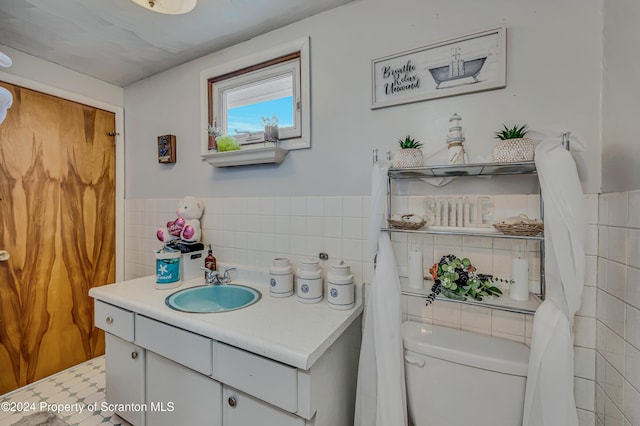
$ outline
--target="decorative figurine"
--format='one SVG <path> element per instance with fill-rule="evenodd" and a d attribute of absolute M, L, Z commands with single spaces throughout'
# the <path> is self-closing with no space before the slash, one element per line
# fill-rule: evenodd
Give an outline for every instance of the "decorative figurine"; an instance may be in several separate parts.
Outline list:
<path fill-rule="evenodd" d="M 158 229 L 156 233 L 157 239 L 164 242 L 168 242 L 177 239 L 188 242 L 198 242 L 201 238 L 201 227 L 200 220 L 204 211 L 204 202 L 198 198 L 191 196 L 186 196 L 180 201 L 176 210 L 177 218 L 173 221 L 167 222 L 166 227 Z"/>
<path fill-rule="evenodd" d="M 468 162 L 466 153 L 464 147 L 464 143 L 465 139 L 460 124 L 462 117 L 455 112 L 448 121 L 452 123 L 447 136 L 446 142 L 448 146 L 448 164 L 465 164 Z"/>

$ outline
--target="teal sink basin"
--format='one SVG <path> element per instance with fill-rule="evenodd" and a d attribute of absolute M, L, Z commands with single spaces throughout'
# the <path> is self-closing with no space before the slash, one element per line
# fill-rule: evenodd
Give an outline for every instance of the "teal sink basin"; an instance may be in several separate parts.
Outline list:
<path fill-rule="evenodd" d="M 229 284 L 227 285 L 210 285 L 187 288 L 176 292 L 168 296 L 165 300 L 166 305 L 175 310 L 192 313 L 207 313 L 226 312 L 246 307 L 255 303 L 261 298 L 261 293 L 254 289 L 241 285 Z"/>

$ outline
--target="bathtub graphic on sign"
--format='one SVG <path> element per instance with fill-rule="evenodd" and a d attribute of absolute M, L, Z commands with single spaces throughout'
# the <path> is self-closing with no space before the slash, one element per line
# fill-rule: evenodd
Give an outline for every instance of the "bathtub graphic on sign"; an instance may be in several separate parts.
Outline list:
<path fill-rule="evenodd" d="M 466 60 L 462 58 L 461 53 L 462 47 L 455 47 L 450 50 L 451 56 L 449 64 L 435 67 L 427 68 L 436 84 L 435 88 L 440 90 L 440 85 L 447 82 L 462 79 L 473 79 L 469 81 L 463 84 L 470 84 L 480 82 L 479 75 L 488 56 L 482 56 L 474 59 Z"/>

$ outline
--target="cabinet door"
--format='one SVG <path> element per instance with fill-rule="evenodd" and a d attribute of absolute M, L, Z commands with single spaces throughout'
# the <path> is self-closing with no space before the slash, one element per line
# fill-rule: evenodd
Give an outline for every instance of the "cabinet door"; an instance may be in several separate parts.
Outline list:
<path fill-rule="evenodd" d="M 209 377 L 203 375 L 152 352 L 147 352 L 146 379 L 147 424 L 153 426 L 199 425 L 222 426 L 222 419 L 221 401 L 222 395 L 222 385 Z"/>
<path fill-rule="evenodd" d="M 105 361 L 106 401 L 110 404 L 133 406 L 137 405 L 141 406 L 145 402 L 144 387 L 145 357 L 145 349 L 128 342 L 108 333 L 105 333 L 106 350 Z M 144 410 L 140 409 L 136 411 L 126 411 L 116 410 L 117 414 L 135 426 L 144 426 Z"/>
<path fill-rule="evenodd" d="M 224 385 L 223 390 L 223 417 L 225 426 L 245 426 L 249 425 L 272 426 L 305 426 L 304 419 L 293 414 L 275 407 L 265 402 L 230 387 Z"/>

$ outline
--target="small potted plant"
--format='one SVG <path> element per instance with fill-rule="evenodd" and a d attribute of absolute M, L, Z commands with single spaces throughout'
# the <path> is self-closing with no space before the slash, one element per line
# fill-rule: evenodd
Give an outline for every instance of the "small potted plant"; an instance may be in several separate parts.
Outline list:
<path fill-rule="evenodd" d="M 208 133 L 208 150 L 217 150 L 217 145 L 216 138 L 220 136 L 222 136 L 222 130 L 212 125 L 209 125 L 207 129 Z"/>
<path fill-rule="evenodd" d="M 520 127 L 516 125 L 510 128 L 503 124 L 503 130 L 495 133 L 495 137 L 500 140 L 495 145 L 493 149 L 492 158 L 494 162 L 514 162 L 529 161 L 533 160 L 534 154 L 534 144 L 531 139 L 525 137 L 528 130 L 526 124 Z"/>
<path fill-rule="evenodd" d="M 394 167 L 403 168 L 421 167 L 423 164 L 423 153 L 421 149 L 422 145 L 423 144 L 407 135 L 404 139 L 399 140 L 400 149 L 396 154 L 394 163 Z"/>

